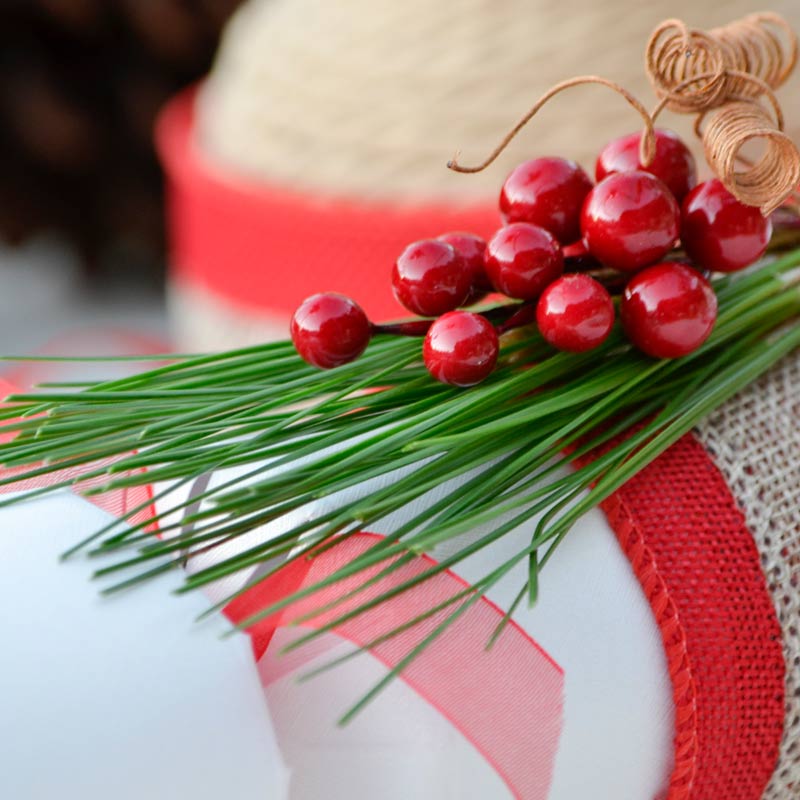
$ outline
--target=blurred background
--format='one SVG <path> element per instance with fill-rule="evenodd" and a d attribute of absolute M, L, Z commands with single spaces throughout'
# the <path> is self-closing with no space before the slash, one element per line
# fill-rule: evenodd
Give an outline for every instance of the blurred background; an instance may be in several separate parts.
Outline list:
<path fill-rule="evenodd" d="M 722 24 L 762 8 L 749 0 L 652 0 L 646 4 L 628 0 L 438 0 L 132 0 L 5 0 L 0 6 L 0 352 L 119 352 L 168 348 L 205 349 L 281 335 L 292 307 L 312 288 L 363 291 L 357 299 L 378 317 L 394 313 L 387 278 L 393 254 L 408 240 L 444 232 L 435 226 L 467 227 L 485 234 L 498 225 L 496 198 L 506 172 L 519 161 L 539 155 L 561 155 L 578 160 L 592 174 L 594 156 L 608 139 L 635 130 L 639 120 L 620 99 L 597 87 L 582 88 L 548 106 L 492 169 L 473 177 L 451 174 L 442 165 L 459 148 L 464 162 L 479 161 L 540 93 L 558 80 L 592 72 L 620 81 L 650 106 L 653 100 L 642 66 L 647 36 L 661 19 L 678 16 L 699 29 Z M 800 94 L 797 77 L 780 91 L 791 133 L 800 133 Z M 769 5 L 800 29 L 800 2 L 775 0 Z M 669 116 L 661 121 L 693 142 L 690 120 Z M 158 155 L 153 126 L 166 103 L 172 110 L 160 124 Z M 184 93 L 210 73 L 196 94 Z"/>
<path fill-rule="evenodd" d="M 153 144 L 153 127 L 158 110 L 177 90 L 199 79 L 210 68 L 222 28 L 239 0 L 5 0 L 0 6 L 0 352 L 31 352 L 69 334 L 73 345 L 100 351 L 105 347 L 96 337 L 116 338 L 112 332 L 131 330 L 165 340 L 167 333 L 163 295 L 165 268 L 165 229 L 162 174 Z"/>

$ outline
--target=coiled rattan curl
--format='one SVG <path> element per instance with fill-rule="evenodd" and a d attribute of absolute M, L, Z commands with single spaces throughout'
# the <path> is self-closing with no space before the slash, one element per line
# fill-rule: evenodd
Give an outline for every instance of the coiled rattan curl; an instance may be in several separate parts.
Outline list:
<path fill-rule="evenodd" d="M 662 22 L 652 33 L 646 49 L 646 70 L 655 92 L 670 110 L 681 113 L 702 112 L 723 104 L 733 97 L 758 98 L 767 89 L 776 89 L 784 83 L 795 67 L 798 55 L 798 39 L 788 22 L 777 14 L 765 12 L 747 16 L 730 24 L 707 32 L 691 29 L 682 20 L 670 19 Z M 749 80 L 748 76 L 759 80 Z"/>
<path fill-rule="evenodd" d="M 779 15 L 766 12 L 751 15 L 723 27 L 706 32 L 690 29 L 681 20 L 670 19 L 660 24 L 651 35 L 645 54 L 647 74 L 660 101 L 653 113 L 653 120 L 665 108 L 680 113 L 698 113 L 696 131 L 702 140 L 707 161 L 714 172 L 741 202 L 759 207 L 766 216 L 796 191 L 800 180 L 800 152 L 783 130 L 783 115 L 773 91 L 785 82 L 795 67 L 798 56 L 798 39 L 789 24 Z M 742 157 L 742 147 L 755 140 L 762 140 L 763 150 L 755 164 Z"/>
<path fill-rule="evenodd" d="M 758 102 L 742 100 L 729 102 L 699 119 L 705 156 L 712 169 L 732 194 L 745 204 L 759 207 L 765 216 L 773 211 L 795 192 L 800 182 L 800 154 L 790 137 L 784 133 L 782 119 L 776 111 L 775 118 Z M 761 139 L 764 143 L 762 155 L 755 163 L 746 160 L 739 153 L 748 142 Z"/>

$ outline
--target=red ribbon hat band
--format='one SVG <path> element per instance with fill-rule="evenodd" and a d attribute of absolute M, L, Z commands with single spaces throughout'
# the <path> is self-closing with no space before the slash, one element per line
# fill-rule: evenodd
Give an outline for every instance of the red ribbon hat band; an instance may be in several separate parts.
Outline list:
<path fill-rule="evenodd" d="M 240 307 L 288 317 L 307 296 L 322 291 L 336 291 L 354 298 L 375 322 L 409 315 L 392 296 L 389 280 L 392 264 L 409 242 L 463 229 L 487 237 L 501 224 L 495 205 L 453 207 L 443 204 L 401 204 L 361 202 L 353 198 L 325 198 L 259 182 L 219 167 L 203 155 L 193 138 L 195 90 L 182 93 L 165 108 L 157 127 L 157 142 L 168 180 L 168 224 L 170 233 L 172 275 L 176 280 L 200 287 Z"/>

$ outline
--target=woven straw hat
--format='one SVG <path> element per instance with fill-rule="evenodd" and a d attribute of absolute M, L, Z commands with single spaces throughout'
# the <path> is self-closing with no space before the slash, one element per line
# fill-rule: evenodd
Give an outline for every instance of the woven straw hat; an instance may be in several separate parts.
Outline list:
<path fill-rule="evenodd" d="M 520 161 L 544 154 L 575 158 L 592 174 L 596 153 L 610 139 L 637 129 L 642 121 L 623 99 L 604 86 L 577 87 L 551 101 L 488 170 L 474 175 L 455 174 L 444 166 L 458 149 L 462 164 L 479 163 L 547 87 L 579 74 L 598 74 L 621 83 L 651 108 L 655 100 L 644 71 L 644 49 L 651 31 L 665 17 L 682 17 L 690 26 L 705 29 L 722 25 L 759 9 L 751 0 L 653 0 L 647 4 L 623 0 L 458 0 L 404 0 L 247 0 L 228 25 L 212 72 L 198 94 L 191 126 L 192 145 L 210 171 L 246 181 L 246 194 L 263 185 L 278 203 L 262 207 L 249 252 L 260 251 L 248 268 L 302 275 L 334 253 L 347 265 L 330 265 L 328 275 L 308 275 L 276 299 L 267 290 L 252 292 L 243 280 L 239 292 L 228 291 L 228 270 L 242 270 L 241 250 L 218 260 L 228 262 L 200 275 L 194 256 L 208 248 L 200 241 L 174 272 L 170 293 L 173 322 L 182 347 L 215 348 L 285 335 L 289 313 L 306 295 L 326 288 L 351 293 L 377 319 L 402 315 L 387 289 L 389 265 L 407 242 L 453 229 L 469 229 L 486 236 L 497 226 L 496 198 L 505 175 Z M 340 219 L 341 206 L 315 222 L 319 242 L 309 250 L 300 222 L 305 216 L 304 198 L 315 206 L 342 199 L 367 213 Z M 790 134 L 800 139 L 800 81 L 797 77 L 779 90 Z M 693 146 L 703 173 L 702 153 L 687 117 L 665 112 L 659 123 L 676 130 Z M 800 7 L 796 0 L 774 0 L 771 7 L 800 29 Z M 395 212 L 377 221 L 367 219 L 371 204 L 385 203 Z M 290 208 L 278 194 L 283 190 L 302 198 Z M 443 204 L 445 213 L 428 214 L 427 202 Z M 269 229 L 269 219 L 283 217 Z"/>
<path fill-rule="evenodd" d="M 382 220 L 380 235 L 355 219 L 287 269 L 297 276 L 313 261 L 358 245 L 342 259 L 366 276 L 383 275 L 406 242 L 443 232 L 425 223 L 425 202 L 444 203 L 450 214 L 434 216 L 443 230 L 468 228 L 486 236 L 497 226 L 496 199 L 505 174 L 520 161 L 540 155 L 560 155 L 578 160 L 591 174 L 597 152 L 610 139 L 637 129 L 642 120 L 622 99 L 603 86 L 577 87 L 550 102 L 492 166 L 480 174 L 462 175 L 446 170 L 446 161 L 460 149 L 462 164 L 478 163 L 543 92 L 557 81 L 580 74 L 597 74 L 620 82 L 651 108 L 655 100 L 644 71 L 644 48 L 650 33 L 663 18 L 680 16 L 691 26 L 705 29 L 724 24 L 759 9 L 752 0 L 653 0 L 647 4 L 623 0 L 458 0 L 404 0 L 247 0 L 228 25 L 214 68 L 197 96 L 192 132 L 193 144 L 213 170 L 275 189 L 306 195 L 313 203 L 341 198 L 365 205 L 382 202 L 418 212 L 392 228 Z M 324 288 L 353 293 L 377 319 L 402 315 L 382 282 L 363 286 L 358 281 L 314 279 L 273 304 L 265 293 L 226 295 L 224 284 L 189 277 L 170 284 L 173 321 L 182 346 L 208 348 L 285 335 L 288 314 L 306 295 Z M 258 257 L 266 270 L 286 268 L 294 220 L 304 217 L 302 204 L 290 213 L 288 227 L 263 233 L 273 241 Z M 790 134 L 800 139 L 800 81 L 797 77 L 779 90 Z M 665 112 L 659 123 L 677 130 L 694 149 L 703 173 L 702 152 L 686 117 Z M 800 29 L 800 5 L 794 0 L 774 0 L 771 7 Z M 482 207 L 482 215 L 460 215 L 460 209 Z M 354 241 L 365 226 L 373 231 L 361 244 Z M 338 222 L 332 212 L 324 227 L 330 232 Z M 183 279 L 196 265 L 184 263 Z"/>

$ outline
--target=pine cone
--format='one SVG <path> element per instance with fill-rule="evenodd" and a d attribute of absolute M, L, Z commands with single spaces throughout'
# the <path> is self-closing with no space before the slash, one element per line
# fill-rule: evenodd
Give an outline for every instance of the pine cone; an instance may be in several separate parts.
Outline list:
<path fill-rule="evenodd" d="M 202 76 L 210 66 L 221 28 L 240 0 L 30 0 L 2 5 L 0 12 L 0 159 L 0 236 L 14 242 L 41 230 L 55 230 L 75 243 L 91 271 L 108 266 L 110 253 L 122 249 L 135 254 L 129 265 L 152 268 L 161 263 L 164 243 L 161 176 L 152 143 L 152 127 L 157 110 L 172 93 Z"/>

